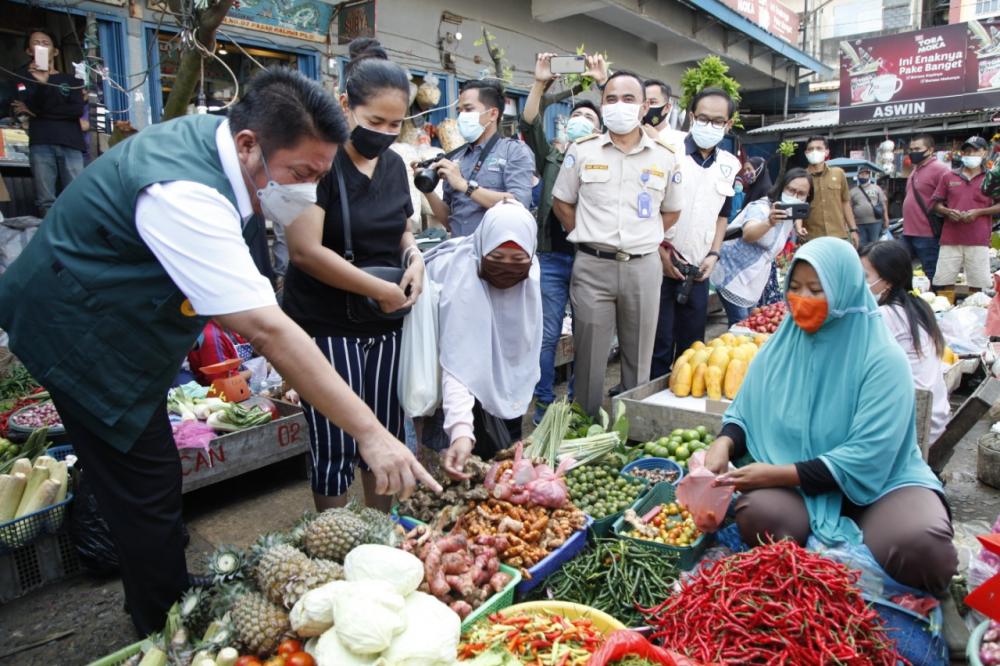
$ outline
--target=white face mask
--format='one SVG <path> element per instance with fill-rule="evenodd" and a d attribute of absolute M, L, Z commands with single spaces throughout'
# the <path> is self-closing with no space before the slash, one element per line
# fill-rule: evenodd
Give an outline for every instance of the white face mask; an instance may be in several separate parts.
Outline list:
<path fill-rule="evenodd" d="M 268 182 L 263 188 L 256 191 L 263 215 L 271 221 L 284 227 L 290 224 L 317 201 L 317 183 L 280 184 L 272 179 L 262 151 L 261 155 Z"/>
<path fill-rule="evenodd" d="M 966 168 L 973 169 L 978 168 L 981 164 L 983 160 L 983 156 L 962 156 L 961 160 L 963 164 Z"/>
<path fill-rule="evenodd" d="M 821 149 L 819 150 L 814 149 L 807 152 L 806 155 L 807 161 L 812 165 L 817 165 L 823 163 L 826 159 L 826 151 Z"/>
<path fill-rule="evenodd" d="M 804 200 L 799 198 L 795 195 L 783 191 L 781 197 L 781 202 L 784 204 L 793 204 L 804 203 Z"/>
<path fill-rule="evenodd" d="M 630 133 L 638 127 L 640 123 L 639 112 L 641 108 L 641 104 L 637 104 L 622 102 L 618 102 L 613 104 L 606 104 L 602 106 L 602 116 L 605 127 L 611 132 L 615 134 L 622 135 Z"/>
<path fill-rule="evenodd" d="M 704 150 L 708 150 L 718 145 L 722 140 L 725 134 L 725 127 L 721 128 L 716 128 L 710 124 L 705 125 L 695 122 L 690 129 L 690 133 L 694 141 L 698 147 Z"/>
<path fill-rule="evenodd" d="M 486 129 L 480 123 L 481 112 L 469 111 L 459 113 L 457 122 L 459 131 L 462 136 L 467 142 L 472 143 L 479 139 Z"/>
<path fill-rule="evenodd" d="M 875 291 L 875 287 L 884 281 L 881 277 L 875 281 L 868 283 L 869 289 L 871 290 L 874 297 L 877 303 L 881 302 L 882 298 L 888 290 L 888 287 L 882 290 L 877 292 Z"/>

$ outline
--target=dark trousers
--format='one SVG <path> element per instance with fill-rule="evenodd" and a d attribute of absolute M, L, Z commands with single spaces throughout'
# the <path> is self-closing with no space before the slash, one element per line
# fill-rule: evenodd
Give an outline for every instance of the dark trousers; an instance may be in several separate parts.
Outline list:
<path fill-rule="evenodd" d="M 189 585 L 184 549 L 181 464 L 168 419 L 165 400 L 155 411 L 149 424 L 127 453 L 120 452 L 93 434 L 66 410 L 59 408 L 58 399 L 56 405 L 79 460 L 93 490 L 101 513 L 108 524 L 118 553 L 125 596 L 133 622 L 139 634 L 143 636 L 162 630 L 169 609 Z"/>
<path fill-rule="evenodd" d="M 675 358 L 697 340 L 703 340 L 707 322 L 707 313 L 709 290 L 709 281 L 693 282 L 687 303 L 682 305 L 676 302 L 677 294 L 684 282 L 664 276 L 661 286 L 660 308 L 651 368 L 651 378 L 661 377 L 669 372 Z"/>
<path fill-rule="evenodd" d="M 936 269 L 940 247 L 938 239 L 931 237 L 927 237 L 911 236 L 907 235 L 902 238 L 910 250 L 911 257 L 919 260 L 926 276 L 933 284 L 933 280 Z"/>

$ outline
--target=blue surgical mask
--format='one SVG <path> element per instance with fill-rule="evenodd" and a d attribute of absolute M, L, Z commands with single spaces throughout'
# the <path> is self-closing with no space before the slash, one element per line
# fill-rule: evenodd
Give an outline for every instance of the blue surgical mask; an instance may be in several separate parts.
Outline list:
<path fill-rule="evenodd" d="M 478 140 L 486 129 L 480 123 L 481 112 L 469 111 L 459 113 L 457 123 L 460 134 L 468 143 L 472 143 Z"/>
<path fill-rule="evenodd" d="M 857 179 L 860 184 L 866 184 L 871 181 L 869 177 L 863 177 L 859 176 Z"/>
<path fill-rule="evenodd" d="M 965 168 L 973 169 L 978 168 L 981 164 L 983 160 L 983 156 L 962 156 L 961 161 Z"/>
<path fill-rule="evenodd" d="M 744 187 L 742 183 L 741 182 L 737 182 L 734 184 L 734 188 L 735 192 L 740 193 L 744 191 Z"/>
<path fill-rule="evenodd" d="M 566 126 L 566 130 L 567 138 L 571 141 L 575 141 L 580 138 L 587 136 L 593 133 L 595 128 L 592 122 L 584 116 L 576 116 L 569 119 Z"/>

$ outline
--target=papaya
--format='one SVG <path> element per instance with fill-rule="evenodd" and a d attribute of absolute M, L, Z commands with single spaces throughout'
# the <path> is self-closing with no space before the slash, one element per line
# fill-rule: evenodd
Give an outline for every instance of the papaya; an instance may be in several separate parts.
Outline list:
<path fill-rule="evenodd" d="M 703 349 L 696 351 L 690 358 L 690 364 L 696 368 L 700 365 L 707 364 L 712 352 L 708 349 L 703 348 Z"/>
<path fill-rule="evenodd" d="M 730 361 L 730 354 L 728 349 L 724 347 L 717 347 L 712 353 L 708 361 L 708 365 L 718 367 L 724 371 Z"/>
<path fill-rule="evenodd" d="M 736 336 L 731 333 L 726 333 L 719 337 L 726 346 L 733 346 L 737 341 Z"/>
<path fill-rule="evenodd" d="M 753 339 L 754 344 L 759 348 L 767 341 L 769 336 L 765 334 L 756 334 Z"/>
<path fill-rule="evenodd" d="M 697 351 L 700 350 L 705 349 L 706 346 L 704 342 L 699 340 L 700 341 L 696 341 L 691 345 L 690 349 Z"/>
<path fill-rule="evenodd" d="M 747 367 L 747 363 L 739 359 L 735 359 L 730 362 L 725 375 L 724 386 L 724 394 L 730 400 L 734 399 L 741 386 Z"/>
<path fill-rule="evenodd" d="M 706 370 L 705 377 L 706 390 L 708 398 L 715 400 L 720 400 L 722 396 L 722 392 L 723 372 L 721 368 L 714 366 L 708 366 Z"/>
<path fill-rule="evenodd" d="M 700 398 L 704 396 L 706 387 L 705 384 L 705 379 L 707 368 L 708 367 L 704 362 L 695 366 L 690 395 L 693 397 Z"/>
<path fill-rule="evenodd" d="M 716 338 L 707 343 L 707 346 L 713 349 L 726 346 L 725 344 L 720 338 Z"/>
<path fill-rule="evenodd" d="M 672 370 L 680 367 L 682 363 L 687 362 L 691 359 L 695 352 L 692 348 L 683 352 L 680 357 L 677 358 L 672 366 Z"/>
<path fill-rule="evenodd" d="M 679 397 L 686 397 L 690 395 L 691 391 L 693 375 L 693 371 L 689 363 L 684 362 L 675 372 L 677 376 L 673 389 L 673 393 Z"/>

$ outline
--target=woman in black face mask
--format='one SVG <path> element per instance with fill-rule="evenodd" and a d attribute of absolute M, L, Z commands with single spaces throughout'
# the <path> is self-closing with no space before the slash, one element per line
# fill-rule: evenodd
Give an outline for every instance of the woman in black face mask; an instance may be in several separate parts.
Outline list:
<path fill-rule="evenodd" d="M 398 137 L 409 103 L 409 80 L 403 68 L 387 60 L 386 53 L 375 39 L 356 39 L 350 45 L 351 60 L 345 68 L 345 91 L 339 97 L 351 130 L 350 140 L 339 150 L 330 173 L 318 184 L 317 203 L 286 229 L 290 264 L 284 287 L 283 306 L 287 313 L 308 332 L 342 377 L 363 398 L 389 432 L 399 439 L 404 435 L 403 416 L 396 392 L 402 315 L 422 292 L 424 264 L 407 221 L 414 213 L 405 163 L 390 147 Z M 312 484 L 315 504 L 319 510 L 343 504 L 360 458 L 356 441 L 305 404 L 313 458 Z M 375 495 L 373 476 L 362 466 L 366 503 L 387 510 L 390 497 Z"/>

